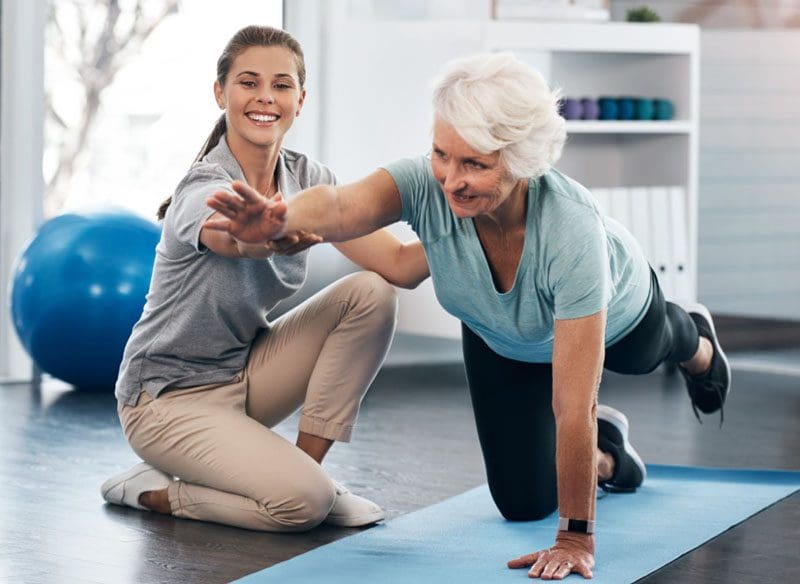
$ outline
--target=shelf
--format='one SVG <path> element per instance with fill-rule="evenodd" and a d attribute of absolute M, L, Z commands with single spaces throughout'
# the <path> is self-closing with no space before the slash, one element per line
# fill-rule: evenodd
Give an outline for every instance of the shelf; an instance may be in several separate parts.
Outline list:
<path fill-rule="evenodd" d="M 507 49 L 518 50 L 522 49 L 575 52 L 597 52 L 671 54 L 695 54 L 699 45 L 699 29 L 696 25 L 665 23 L 583 23 L 504 20 L 488 22 L 485 43 L 490 50 Z"/>
<path fill-rule="evenodd" d="M 674 121 L 593 121 L 571 120 L 566 122 L 567 134 L 689 134 L 693 131 L 691 122 L 678 120 Z"/>

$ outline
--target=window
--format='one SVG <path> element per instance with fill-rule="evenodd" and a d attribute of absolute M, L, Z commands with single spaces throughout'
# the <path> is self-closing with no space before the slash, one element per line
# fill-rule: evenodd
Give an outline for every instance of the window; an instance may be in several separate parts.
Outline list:
<path fill-rule="evenodd" d="M 99 40 L 109 20 L 109 3 L 95 0 L 76 1 L 52 3 L 45 35 L 45 90 L 52 107 L 46 118 L 43 169 L 46 186 L 44 215 L 48 217 L 74 209 L 119 207 L 152 219 L 160 202 L 171 194 L 206 139 L 220 113 L 212 94 L 217 58 L 231 36 L 244 25 L 257 24 L 282 26 L 282 1 L 227 0 L 223 6 L 199 0 L 146 0 L 119 2 L 120 12 L 113 29 L 118 51 L 104 52 Z M 132 27 L 134 7 L 142 6 L 139 29 L 153 28 L 151 34 L 132 39 L 127 45 L 120 41 Z M 79 49 L 80 26 L 84 26 L 91 50 Z M 94 83 L 94 90 L 108 80 L 96 103 L 87 91 Z M 81 62 L 101 63 L 81 75 Z"/>

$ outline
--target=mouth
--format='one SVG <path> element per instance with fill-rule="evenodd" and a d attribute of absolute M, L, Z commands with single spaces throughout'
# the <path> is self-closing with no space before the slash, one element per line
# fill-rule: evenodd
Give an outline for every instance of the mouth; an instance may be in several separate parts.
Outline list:
<path fill-rule="evenodd" d="M 469 203 L 477 199 L 477 196 L 463 193 L 452 193 L 450 196 L 455 202 L 460 203 Z"/>
<path fill-rule="evenodd" d="M 277 121 L 281 117 L 275 114 L 252 112 L 246 113 L 246 117 L 257 125 L 266 126 L 271 124 Z"/>

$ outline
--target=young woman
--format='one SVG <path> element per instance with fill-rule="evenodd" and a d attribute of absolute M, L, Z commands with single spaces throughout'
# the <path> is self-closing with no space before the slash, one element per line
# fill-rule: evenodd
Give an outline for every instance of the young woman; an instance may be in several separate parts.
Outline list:
<path fill-rule="evenodd" d="M 214 96 L 223 114 L 191 169 L 159 211 L 163 226 L 146 306 L 127 344 L 116 387 L 119 415 L 127 440 L 144 462 L 105 482 L 100 491 L 108 502 L 190 518 L 273 532 L 308 530 L 323 521 L 354 527 L 383 519 L 382 509 L 331 480 L 319 465 L 334 441 L 349 441 L 361 401 L 383 361 L 393 335 L 397 302 L 391 284 L 412 288 L 429 275 L 421 244 L 404 245 L 385 230 L 336 247 L 366 270 L 337 281 L 274 322 L 267 321 L 268 310 L 301 287 L 306 275 L 306 252 L 300 251 L 319 238 L 299 233 L 273 244 L 247 244 L 203 225 L 218 215 L 206 206 L 206 198 L 237 181 L 265 199 L 279 201 L 316 184 L 335 184 L 333 172 L 302 154 L 282 148 L 283 139 L 303 107 L 305 72 L 302 50 L 296 40 L 280 29 L 252 26 L 237 32 L 218 60 Z M 302 406 L 296 446 L 269 429 Z M 272 255 L 275 248 L 291 252 L 295 255 Z"/>
<path fill-rule="evenodd" d="M 565 141 L 565 123 L 558 113 L 558 99 L 539 73 L 509 54 L 488 54 L 455 61 L 445 70 L 433 94 L 434 125 L 432 155 L 397 161 L 350 185 L 314 187 L 287 202 L 264 200 L 244 184 L 216 192 L 208 204 L 225 216 L 205 224 L 243 242 L 264 242 L 301 229 L 335 242 L 359 236 L 401 219 L 411 224 L 425 247 L 438 300 L 446 310 L 462 321 L 464 361 L 490 490 L 501 513 L 510 520 L 543 519 L 558 508 L 561 516 L 554 546 L 511 560 L 510 568 L 528 567 L 530 576 L 559 580 L 574 571 L 589 578 L 594 561 L 595 492 L 598 481 L 607 489 L 635 490 L 645 478 L 646 467 L 628 440 L 628 419 L 620 412 L 596 402 L 603 368 L 626 374 L 643 374 L 666 362 L 680 365 L 693 406 L 707 414 L 721 409 L 730 389 L 730 368 L 718 342 L 710 314 L 703 305 L 681 307 L 666 301 L 638 244 L 622 225 L 602 215 L 588 190 L 553 168 Z"/>

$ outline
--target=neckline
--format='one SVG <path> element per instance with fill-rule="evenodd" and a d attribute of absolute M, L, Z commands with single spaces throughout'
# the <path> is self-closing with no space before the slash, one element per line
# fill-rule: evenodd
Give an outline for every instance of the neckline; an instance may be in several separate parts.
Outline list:
<path fill-rule="evenodd" d="M 471 236 L 471 244 L 481 259 L 481 277 L 488 280 L 490 286 L 495 295 L 501 299 L 513 298 L 520 281 L 529 263 L 525 261 L 533 238 L 530 228 L 532 216 L 533 199 L 538 192 L 537 181 L 529 178 L 527 194 L 524 239 L 519 261 L 516 267 L 514 279 L 511 288 L 504 292 L 499 291 L 496 287 L 487 256 L 482 246 L 472 217 L 466 219 Z"/>

